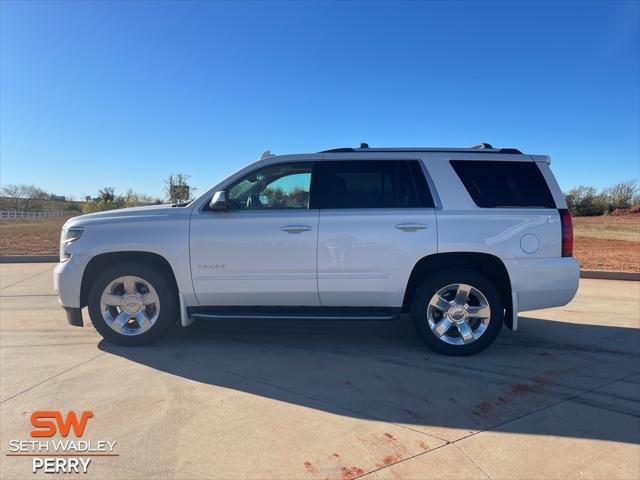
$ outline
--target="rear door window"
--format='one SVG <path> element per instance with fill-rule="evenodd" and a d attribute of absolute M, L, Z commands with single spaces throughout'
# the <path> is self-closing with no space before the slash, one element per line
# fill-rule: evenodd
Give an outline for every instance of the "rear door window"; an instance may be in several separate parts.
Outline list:
<path fill-rule="evenodd" d="M 483 161 L 473 161 L 451 160 L 450 163 L 461 180 L 476 205 L 485 208 L 517 207 L 540 208 L 556 208 L 552 195 L 542 174 L 535 162 Z"/>
<path fill-rule="evenodd" d="M 416 189 L 419 182 L 426 187 L 423 173 L 421 179 L 415 179 L 409 162 L 403 160 L 395 161 L 359 161 L 329 161 L 321 162 L 322 203 L 320 208 L 331 209 L 403 208 L 413 208 L 433 206 L 433 201 L 429 206 L 430 193 L 420 192 Z"/>

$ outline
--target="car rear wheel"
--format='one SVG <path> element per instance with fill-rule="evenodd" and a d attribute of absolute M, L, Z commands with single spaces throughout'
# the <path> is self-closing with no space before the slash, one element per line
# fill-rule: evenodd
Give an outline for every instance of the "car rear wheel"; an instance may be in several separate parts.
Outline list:
<path fill-rule="evenodd" d="M 178 318 L 177 295 L 174 286 L 161 270 L 144 264 L 129 263 L 113 265 L 98 275 L 90 289 L 88 300 L 89 315 L 96 330 L 107 340 L 114 343 L 128 346 L 143 345 L 156 341 Z"/>
<path fill-rule="evenodd" d="M 421 339 L 430 347 L 437 352 L 449 355 L 470 355 L 478 352 L 489 346 L 499 334 L 504 316 L 502 299 L 497 289 L 486 277 L 475 271 L 461 268 L 442 270 L 429 276 L 419 288 L 414 297 L 411 312 L 415 327 Z"/>

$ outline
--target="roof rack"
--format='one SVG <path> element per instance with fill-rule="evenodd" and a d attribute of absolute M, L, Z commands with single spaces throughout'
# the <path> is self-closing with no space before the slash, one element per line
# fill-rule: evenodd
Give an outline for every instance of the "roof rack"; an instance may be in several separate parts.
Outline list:
<path fill-rule="evenodd" d="M 443 152 L 476 153 L 499 154 L 522 154 L 521 151 L 515 148 L 494 148 L 491 144 L 485 143 L 481 143 L 468 148 L 426 148 L 422 147 L 412 148 L 395 148 L 391 147 L 381 148 L 370 148 L 367 143 L 361 143 L 360 148 L 336 148 L 322 151 L 318 153 L 348 153 L 371 152 L 432 152 L 436 153 Z"/>
<path fill-rule="evenodd" d="M 494 148 L 491 144 L 487 143 L 479 143 L 481 144 L 474 145 L 471 147 L 469 148 L 474 149 L 492 149 Z"/>

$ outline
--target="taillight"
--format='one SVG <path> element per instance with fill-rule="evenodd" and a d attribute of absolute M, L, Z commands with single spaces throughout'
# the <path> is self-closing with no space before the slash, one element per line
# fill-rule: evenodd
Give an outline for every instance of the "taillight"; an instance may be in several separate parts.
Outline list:
<path fill-rule="evenodd" d="M 561 222 L 562 240 L 562 257 L 569 257 L 573 256 L 573 229 L 572 218 L 569 210 L 565 209 L 559 209 L 560 218 Z"/>

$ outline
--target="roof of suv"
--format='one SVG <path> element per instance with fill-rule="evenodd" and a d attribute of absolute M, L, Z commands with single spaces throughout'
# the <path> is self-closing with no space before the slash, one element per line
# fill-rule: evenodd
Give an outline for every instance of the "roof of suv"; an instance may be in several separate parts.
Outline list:
<path fill-rule="evenodd" d="M 396 148 L 392 147 L 376 148 L 369 148 L 368 144 L 364 143 L 358 148 L 337 148 L 325 150 L 318 153 L 322 153 L 375 152 L 446 152 L 503 154 L 523 154 L 520 150 L 513 148 L 495 148 L 487 143 L 482 143 L 469 148 L 426 148 L 422 147 L 410 148 Z"/>

